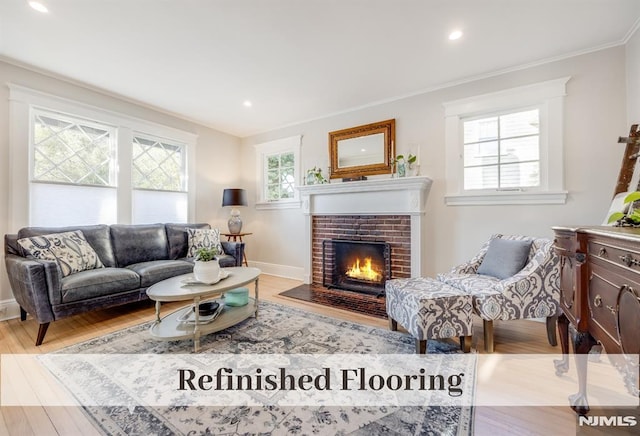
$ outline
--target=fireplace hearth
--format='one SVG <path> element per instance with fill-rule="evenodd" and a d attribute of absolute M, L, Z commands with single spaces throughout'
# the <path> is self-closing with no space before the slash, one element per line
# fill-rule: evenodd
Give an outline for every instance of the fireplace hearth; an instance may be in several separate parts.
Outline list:
<path fill-rule="evenodd" d="M 376 242 L 338 239 L 323 240 L 323 285 L 329 289 L 334 288 L 376 295 L 380 296 L 384 294 L 385 283 L 390 277 L 391 273 L 390 250 L 390 244 L 383 242 Z"/>

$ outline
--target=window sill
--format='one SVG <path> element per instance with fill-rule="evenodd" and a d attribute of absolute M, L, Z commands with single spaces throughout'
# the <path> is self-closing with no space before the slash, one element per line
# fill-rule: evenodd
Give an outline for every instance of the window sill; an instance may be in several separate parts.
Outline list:
<path fill-rule="evenodd" d="M 485 192 L 476 194 L 455 194 L 445 195 L 445 204 L 448 206 L 488 205 L 516 205 L 539 204 L 565 204 L 568 195 L 568 191 L 520 192 L 521 191 L 511 192 L 498 191 L 490 193 Z"/>
<path fill-rule="evenodd" d="M 258 210 L 263 210 L 284 209 L 295 209 L 301 207 L 301 200 L 291 200 L 289 201 L 260 202 L 255 204 L 255 208 Z"/>

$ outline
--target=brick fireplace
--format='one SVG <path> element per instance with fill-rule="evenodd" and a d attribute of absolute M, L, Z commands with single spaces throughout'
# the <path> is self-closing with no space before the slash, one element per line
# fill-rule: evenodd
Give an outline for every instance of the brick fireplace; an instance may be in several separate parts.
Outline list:
<path fill-rule="evenodd" d="M 327 254 L 326 241 L 337 240 L 345 240 L 371 242 L 388 243 L 390 250 L 390 278 L 397 278 L 410 277 L 411 271 L 411 220 L 409 215 L 318 215 L 312 217 L 312 246 L 311 250 L 312 262 L 312 284 L 326 284 L 330 280 L 325 274 L 323 278 L 323 262 L 328 255 L 332 256 L 331 250 Z"/>
<path fill-rule="evenodd" d="M 424 261 L 426 257 L 425 230 L 425 218 L 427 198 L 432 182 L 428 177 L 408 177 L 404 178 L 384 178 L 353 182 L 333 182 L 329 184 L 303 186 L 299 188 L 306 220 L 305 231 L 305 283 L 323 284 L 322 258 L 323 241 L 330 239 L 350 239 L 360 241 L 388 242 L 391 254 L 390 278 L 414 277 L 422 275 Z"/>

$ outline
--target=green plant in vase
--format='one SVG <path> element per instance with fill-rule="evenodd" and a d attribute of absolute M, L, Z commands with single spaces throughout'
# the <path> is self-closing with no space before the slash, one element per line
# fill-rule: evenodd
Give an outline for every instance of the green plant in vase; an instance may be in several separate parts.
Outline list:
<path fill-rule="evenodd" d="M 201 248 L 196 251 L 196 255 L 195 260 L 198 261 L 206 262 L 214 260 L 216 256 L 220 254 L 218 249 L 216 247 L 213 247 L 209 248 Z"/>
<path fill-rule="evenodd" d="M 314 166 L 312 169 L 307 170 L 306 184 L 309 185 L 318 184 L 322 184 L 327 183 L 327 181 L 324 177 L 322 173 L 322 169 Z"/>
<path fill-rule="evenodd" d="M 392 162 L 392 164 L 398 177 L 405 177 L 408 170 L 413 170 L 413 166 L 417 160 L 417 156 L 413 155 L 409 153 L 406 158 L 401 154 L 397 155 L 395 159 Z"/>
<path fill-rule="evenodd" d="M 215 246 L 210 248 L 201 248 L 196 251 L 196 256 L 194 259 L 194 267 L 193 271 L 195 279 L 202 283 L 209 284 L 217 283 L 220 279 L 220 267 L 218 261 L 217 255 L 220 254 L 218 249 Z"/>
<path fill-rule="evenodd" d="M 618 226 L 640 226 L 640 210 L 634 207 L 635 202 L 640 201 L 640 191 L 636 191 L 628 194 L 623 201 L 624 208 L 627 212 L 615 212 L 610 215 L 608 219 L 608 223 L 612 223 L 616 222 Z"/>

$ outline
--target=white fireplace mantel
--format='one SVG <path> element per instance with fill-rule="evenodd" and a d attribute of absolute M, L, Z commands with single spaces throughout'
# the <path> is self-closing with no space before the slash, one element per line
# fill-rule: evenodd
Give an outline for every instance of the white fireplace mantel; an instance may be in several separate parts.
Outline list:
<path fill-rule="evenodd" d="M 299 188 L 303 212 L 306 216 L 305 231 L 305 283 L 311 283 L 312 278 L 311 265 L 312 217 L 316 215 L 411 215 L 411 276 L 416 277 L 422 275 L 422 265 L 425 253 L 424 235 L 426 223 L 425 217 L 427 200 L 432 183 L 429 177 L 415 177 L 395 178 L 301 186 Z"/>

